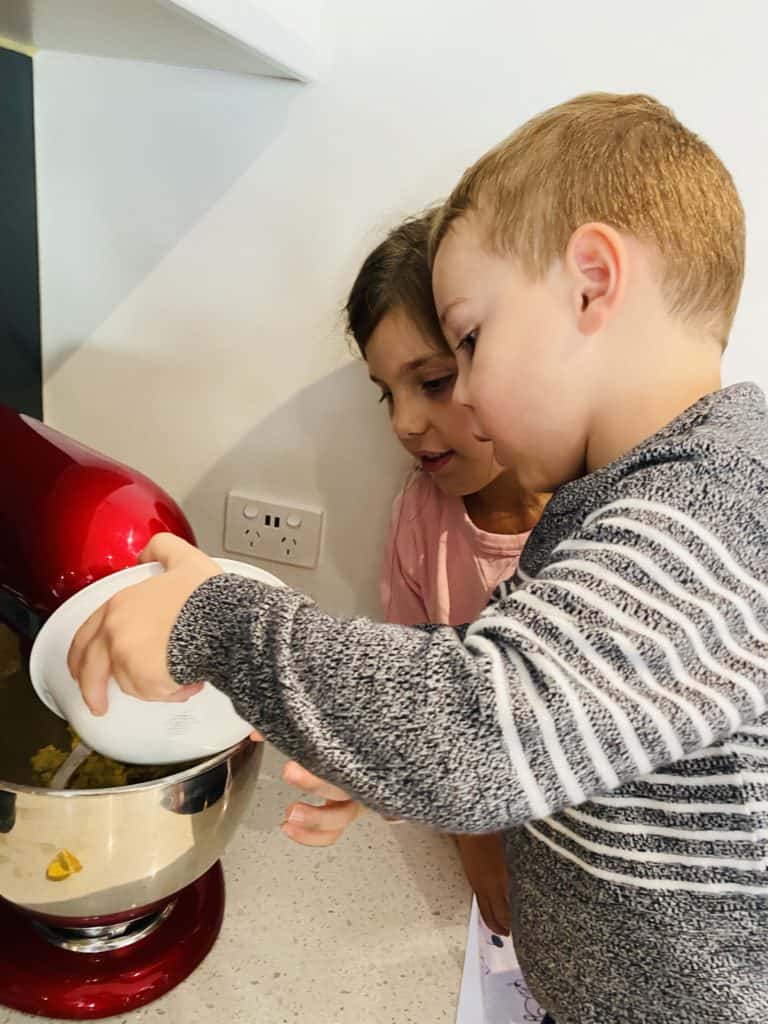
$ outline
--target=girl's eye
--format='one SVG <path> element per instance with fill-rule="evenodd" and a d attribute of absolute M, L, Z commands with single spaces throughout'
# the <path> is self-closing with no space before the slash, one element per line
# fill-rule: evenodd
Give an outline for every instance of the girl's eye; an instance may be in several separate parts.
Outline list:
<path fill-rule="evenodd" d="M 478 329 L 473 329 L 462 338 L 457 347 L 457 351 L 463 350 L 470 358 L 474 353 L 477 341 L 478 333 L 479 333 Z"/>
<path fill-rule="evenodd" d="M 382 391 L 380 396 L 378 400 L 379 403 L 386 403 L 391 405 L 392 401 L 392 396 L 391 392 L 387 391 Z"/>
<path fill-rule="evenodd" d="M 423 390 L 428 394 L 438 394 L 450 389 L 453 385 L 456 375 L 450 374 L 435 379 L 427 380 L 422 383 Z"/>

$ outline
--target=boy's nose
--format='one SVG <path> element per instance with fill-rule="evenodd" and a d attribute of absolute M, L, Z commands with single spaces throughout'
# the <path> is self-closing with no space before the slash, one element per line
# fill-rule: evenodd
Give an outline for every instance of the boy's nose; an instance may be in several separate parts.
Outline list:
<path fill-rule="evenodd" d="M 460 405 L 472 409 L 472 404 L 469 398 L 467 387 L 467 373 L 460 370 L 457 375 L 453 391 L 453 400 Z"/>

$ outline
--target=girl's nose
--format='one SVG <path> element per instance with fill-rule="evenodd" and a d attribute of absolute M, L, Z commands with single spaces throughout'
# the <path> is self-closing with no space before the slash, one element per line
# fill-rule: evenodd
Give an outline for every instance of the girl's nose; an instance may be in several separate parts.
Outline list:
<path fill-rule="evenodd" d="M 426 432 L 428 425 L 427 418 L 417 406 L 407 404 L 394 407 L 392 418 L 392 426 L 398 438 L 404 440 L 418 436 Z"/>

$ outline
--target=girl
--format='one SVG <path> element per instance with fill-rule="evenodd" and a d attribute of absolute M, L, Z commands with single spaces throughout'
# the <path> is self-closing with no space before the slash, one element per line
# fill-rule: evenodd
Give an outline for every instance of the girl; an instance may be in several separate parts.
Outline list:
<path fill-rule="evenodd" d="M 367 257 L 355 281 L 346 306 L 348 329 L 387 408 L 394 434 L 417 463 L 393 505 L 381 582 L 382 604 L 387 621 L 408 625 L 427 623 L 464 624 L 479 615 L 496 586 L 513 575 L 528 533 L 537 521 L 548 496 L 524 493 L 512 473 L 495 462 L 491 443 L 474 438 L 466 409 L 452 400 L 457 363 L 444 341 L 433 303 L 427 252 L 432 213 L 397 226 Z M 475 894 L 483 921 L 495 936 L 509 934 L 508 883 L 500 835 L 460 835 L 456 837 L 465 872 Z M 328 799 L 323 808 L 299 802 L 288 809 L 284 832 L 299 843 L 316 846 L 332 845 L 362 808 L 291 761 L 283 775 L 293 785 Z M 515 961 L 498 949 L 500 941 L 481 928 L 481 949 L 492 947 L 495 961 L 508 969 Z"/>

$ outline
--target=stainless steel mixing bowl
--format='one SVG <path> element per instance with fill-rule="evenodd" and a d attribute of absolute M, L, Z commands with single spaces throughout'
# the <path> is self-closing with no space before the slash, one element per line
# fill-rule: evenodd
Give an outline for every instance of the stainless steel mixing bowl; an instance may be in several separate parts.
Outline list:
<path fill-rule="evenodd" d="M 152 782 L 112 789 L 58 791 L 0 781 L 0 897 L 35 913 L 62 921 L 116 915 L 159 903 L 200 877 L 219 859 L 241 820 L 257 780 L 264 745 L 245 740 L 234 748 L 180 773 Z M 52 881 L 47 876 L 48 866 L 62 849 L 74 854 L 83 869 L 62 880 Z"/>

